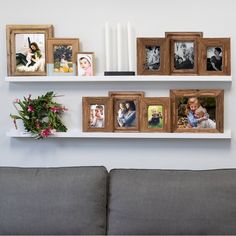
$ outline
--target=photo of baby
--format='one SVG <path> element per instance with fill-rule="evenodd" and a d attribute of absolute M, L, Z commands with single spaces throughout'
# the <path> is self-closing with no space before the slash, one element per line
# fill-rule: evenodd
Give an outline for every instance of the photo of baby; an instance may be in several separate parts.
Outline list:
<path fill-rule="evenodd" d="M 163 128 L 163 106 L 161 105 L 149 105 L 148 108 L 148 128 Z"/>
<path fill-rule="evenodd" d="M 78 53 L 77 56 L 77 62 L 78 72 L 78 76 L 93 76 L 94 74 L 94 54 L 92 53 Z"/>
<path fill-rule="evenodd" d="M 105 107 L 104 105 L 92 104 L 94 105 L 90 105 L 90 127 L 95 128 L 104 128 L 105 122 Z"/>

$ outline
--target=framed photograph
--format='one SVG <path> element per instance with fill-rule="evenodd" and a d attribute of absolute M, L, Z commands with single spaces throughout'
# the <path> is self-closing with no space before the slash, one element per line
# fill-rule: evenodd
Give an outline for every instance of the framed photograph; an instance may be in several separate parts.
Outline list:
<path fill-rule="evenodd" d="M 8 73 L 9 76 L 42 76 L 47 74 L 46 69 L 46 62 L 47 42 L 48 38 L 53 37 L 53 25 L 7 25 L 6 28 L 7 41 Z"/>
<path fill-rule="evenodd" d="M 138 132 L 140 129 L 140 104 L 141 98 L 145 97 L 144 96 L 144 92 L 109 92 L 109 96 L 113 99 L 113 128 L 114 132 Z"/>
<path fill-rule="evenodd" d="M 147 98 L 147 97 L 141 99 L 141 110 L 140 115 L 141 125 L 141 129 L 139 129 L 143 132 L 170 132 L 170 99 L 165 97 L 155 98 Z"/>
<path fill-rule="evenodd" d="M 137 69 L 138 75 L 164 75 L 168 73 L 167 67 L 169 63 L 168 62 L 168 52 L 170 50 L 166 47 L 168 46 L 166 42 L 167 42 L 165 38 L 137 38 Z"/>
<path fill-rule="evenodd" d="M 200 40 L 199 41 L 199 73 L 203 75 L 230 75 L 231 73 L 231 65 L 230 44 L 230 38 L 204 38 Z"/>
<path fill-rule="evenodd" d="M 48 57 L 47 63 L 48 75 L 52 75 L 50 76 L 56 75 L 60 75 L 65 76 L 76 75 L 76 56 L 79 51 L 79 39 L 69 38 L 54 38 L 48 40 Z"/>
<path fill-rule="evenodd" d="M 191 33 L 189 32 L 183 33 L 167 32 L 166 35 L 167 38 L 170 46 L 170 74 L 189 75 L 194 75 L 198 74 L 198 43 L 199 39 L 203 36 L 203 32 L 195 32 Z"/>
<path fill-rule="evenodd" d="M 83 110 L 83 131 L 86 132 L 112 132 L 113 128 L 113 110 L 112 99 L 108 97 L 84 97 L 82 98 Z"/>
<path fill-rule="evenodd" d="M 172 131 L 175 132 L 223 132 L 223 128 L 224 120 L 223 121 L 224 113 L 224 90 L 170 90 L 170 94 L 172 110 Z"/>
<path fill-rule="evenodd" d="M 94 53 L 92 52 L 81 52 L 77 54 L 77 75 L 80 76 L 93 76 L 95 72 L 95 60 Z"/>

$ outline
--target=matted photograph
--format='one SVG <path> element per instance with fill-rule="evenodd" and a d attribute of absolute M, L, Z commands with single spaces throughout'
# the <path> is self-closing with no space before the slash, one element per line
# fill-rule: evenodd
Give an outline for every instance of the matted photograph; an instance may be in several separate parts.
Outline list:
<path fill-rule="evenodd" d="M 209 38 L 205 38 L 200 40 L 199 45 L 199 62 L 200 66 L 199 70 L 200 74 L 207 75 L 229 75 L 231 74 L 231 70 L 230 49 L 230 38 L 221 38 L 213 39 Z"/>
<path fill-rule="evenodd" d="M 168 98 L 162 97 L 164 98 L 145 98 L 141 99 L 141 110 L 140 114 L 141 124 L 141 129 L 139 129 L 143 132 L 170 132 L 170 99 Z"/>
<path fill-rule="evenodd" d="M 112 99 L 107 97 L 84 97 L 82 98 L 83 108 L 83 131 L 86 132 L 112 132 L 113 126 L 113 112 Z"/>
<path fill-rule="evenodd" d="M 33 75 L 46 75 L 46 59 L 47 41 L 49 37 L 53 37 L 53 25 L 9 25 L 7 26 L 8 60 L 8 75 L 32 76 Z"/>
<path fill-rule="evenodd" d="M 223 90 L 171 90 L 170 93 L 172 105 L 173 122 L 172 131 L 175 132 L 223 132 L 223 102 L 224 94 Z"/>
<path fill-rule="evenodd" d="M 137 66 L 138 74 L 141 75 L 151 75 L 166 74 L 166 66 L 168 58 L 166 56 L 167 49 L 166 40 L 163 38 L 137 38 Z"/>
<path fill-rule="evenodd" d="M 64 39 L 55 38 L 53 39 L 49 39 L 48 42 L 48 62 L 47 60 L 48 75 L 76 75 L 76 56 L 79 50 L 79 39 L 69 39 L 71 38 Z"/>
<path fill-rule="evenodd" d="M 94 57 L 94 53 L 92 52 L 81 52 L 77 54 L 77 75 L 80 76 L 94 76 L 95 61 Z"/>
<path fill-rule="evenodd" d="M 113 99 L 113 113 L 114 131 L 117 132 L 125 132 L 136 131 L 136 132 L 140 130 L 140 104 L 141 98 L 145 97 L 143 92 L 109 92 L 109 96 Z"/>

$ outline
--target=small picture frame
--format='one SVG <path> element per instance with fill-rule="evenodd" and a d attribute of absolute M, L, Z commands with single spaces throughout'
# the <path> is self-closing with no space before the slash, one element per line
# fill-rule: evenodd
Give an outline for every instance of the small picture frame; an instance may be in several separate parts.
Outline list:
<path fill-rule="evenodd" d="M 77 54 L 77 75 L 80 76 L 94 76 L 95 70 L 95 60 L 94 53 L 92 52 L 80 52 L 78 53 Z"/>
<path fill-rule="evenodd" d="M 141 100 L 144 96 L 144 92 L 119 92 L 111 91 L 113 92 L 109 92 L 109 96 L 113 99 L 113 131 L 116 132 L 136 132 L 140 131 L 140 102 Z"/>
<path fill-rule="evenodd" d="M 231 65 L 230 44 L 230 38 L 204 38 L 200 40 L 199 41 L 199 73 L 202 75 L 231 75 Z"/>
<path fill-rule="evenodd" d="M 201 32 L 187 32 L 183 33 L 179 32 L 166 32 L 166 36 L 168 40 L 170 47 L 170 74 L 173 75 L 173 74 L 178 75 L 197 75 L 198 73 L 198 42 L 201 37 L 202 39 L 203 33 Z"/>
<path fill-rule="evenodd" d="M 112 132 L 113 128 L 113 108 L 112 99 L 108 97 L 84 97 L 82 98 L 83 114 L 83 132 Z"/>
<path fill-rule="evenodd" d="M 172 132 L 190 132 L 194 133 L 196 132 L 215 133 L 220 132 L 221 134 L 224 130 L 224 90 L 170 90 L 170 94 L 172 111 Z"/>
<path fill-rule="evenodd" d="M 79 51 L 79 39 L 73 38 L 50 38 L 52 39 L 48 39 L 48 54 L 47 67 L 48 75 L 51 76 L 75 76 L 76 74 L 76 56 Z"/>
<path fill-rule="evenodd" d="M 137 38 L 137 69 L 138 75 L 164 75 L 168 73 L 167 66 L 169 64 L 168 59 L 169 59 L 168 54 L 167 42 L 165 38 Z"/>
<path fill-rule="evenodd" d="M 43 76 L 47 75 L 46 66 L 47 55 L 46 53 L 48 49 L 47 40 L 52 37 L 54 33 L 52 25 L 6 25 L 7 45 L 8 71 L 8 76 Z"/>
<path fill-rule="evenodd" d="M 141 127 L 140 131 L 143 132 L 170 132 L 170 99 L 166 97 L 154 98 L 150 98 L 146 97 L 141 99 L 141 109 L 140 113 Z"/>

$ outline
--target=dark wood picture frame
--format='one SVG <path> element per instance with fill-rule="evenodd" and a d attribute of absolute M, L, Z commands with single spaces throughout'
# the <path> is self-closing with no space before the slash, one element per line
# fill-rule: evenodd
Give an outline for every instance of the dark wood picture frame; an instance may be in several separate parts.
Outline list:
<path fill-rule="evenodd" d="M 168 53 L 169 49 L 168 48 L 167 40 L 164 38 L 137 38 L 137 74 L 140 75 L 164 75 L 168 74 L 168 63 L 169 65 L 168 58 L 169 60 Z M 160 47 L 159 53 L 159 57 L 160 61 L 158 69 L 150 69 L 146 68 L 147 61 L 146 48 L 148 47 Z"/>
<path fill-rule="evenodd" d="M 169 74 L 174 75 L 197 75 L 198 73 L 198 45 L 199 39 L 203 37 L 203 33 L 201 32 L 166 32 L 165 35 L 170 48 L 169 60 L 170 62 Z M 193 68 L 184 68 L 184 64 L 182 61 L 182 64 L 183 68 L 179 67 L 181 68 L 176 69 L 175 60 L 176 60 L 175 55 L 175 43 L 179 43 L 178 42 L 183 44 L 186 43 L 190 43 L 190 42 L 194 44 L 194 50 L 192 53 L 193 57 L 194 55 L 193 64 Z M 189 61 L 188 65 L 186 64 L 187 66 L 191 65 Z"/>
<path fill-rule="evenodd" d="M 53 37 L 54 36 L 54 32 L 53 25 L 7 25 L 6 28 L 7 51 L 8 71 L 8 75 L 11 76 L 43 76 L 47 75 L 46 63 L 47 59 L 47 50 L 48 50 L 47 46 L 47 41 L 48 39 Z M 45 55 L 44 67 L 44 71 L 17 71 L 16 54 L 16 35 L 18 34 L 44 34 L 45 36 L 44 40 L 45 48 L 44 57 Z"/>
<path fill-rule="evenodd" d="M 224 129 L 224 90 L 197 90 L 199 89 L 192 90 L 188 89 L 186 90 L 170 90 L 171 107 L 172 127 L 172 132 L 190 132 L 194 133 L 198 132 L 207 133 L 223 133 Z M 215 98 L 215 112 L 214 110 L 215 118 L 215 128 L 207 128 L 209 127 L 201 128 L 196 127 L 194 128 L 187 128 L 179 127 L 178 123 L 180 119 L 179 114 L 180 109 L 181 111 L 181 107 L 178 106 L 178 101 L 181 97 L 181 99 L 188 98 L 197 98 L 199 101 L 202 99 L 211 98 Z M 199 105 L 202 105 L 201 102 L 199 102 Z M 186 106 L 184 106 L 183 109 L 186 109 Z"/>
<path fill-rule="evenodd" d="M 143 132 L 170 132 L 170 99 L 167 97 L 155 97 L 157 98 L 149 97 L 151 98 L 146 97 L 141 99 L 141 110 L 140 114 L 141 126 L 140 131 Z M 155 117 L 155 113 L 152 118 L 152 120 L 148 119 L 148 110 L 149 106 L 162 106 L 162 113 L 160 114 L 156 114 L 157 116 Z M 148 127 L 151 125 L 151 121 L 155 125 L 160 122 L 160 118 L 162 123 L 162 127 Z"/>
<path fill-rule="evenodd" d="M 113 131 L 116 132 L 139 132 L 140 130 L 140 104 L 141 100 L 144 96 L 144 92 L 140 92 L 118 91 L 110 91 L 109 94 L 109 98 L 110 96 L 113 100 Z M 119 113 L 119 107 L 122 102 L 124 104 L 132 100 L 135 107 L 135 126 L 128 127 L 130 119 L 127 119 L 127 123 L 125 125 L 125 121 L 121 125 L 119 122 L 118 111 Z"/>
<path fill-rule="evenodd" d="M 113 130 L 113 101 L 111 98 L 107 97 L 84 97 L 82 98 L 83 116 L 83 132 L 112 132 Z M 91 105 L 98 106 L 97 108 L 99 109 L 99 106 L 104 106 L 102 107 L 106 109 L 102 109 L 104 113 L 103 115 L 104 119 L 102 127 L 93 127 L 92 124 L 93 121 L 91 121 L 92 117 L 91 116 Z"/>
<path fill-rule="evenodd" d="M 203 38 L 199 40 L 199 74 L 202 75 L 231 75 L 231 57 L 230 42 L 230 38 Z M 207 70 L 208 64 L 207 49 L 210 47 L 222 50 L 221 63 L 222 67 L 218 70 Z M 214 59 L 215 56 L 211 57 Z"/>

